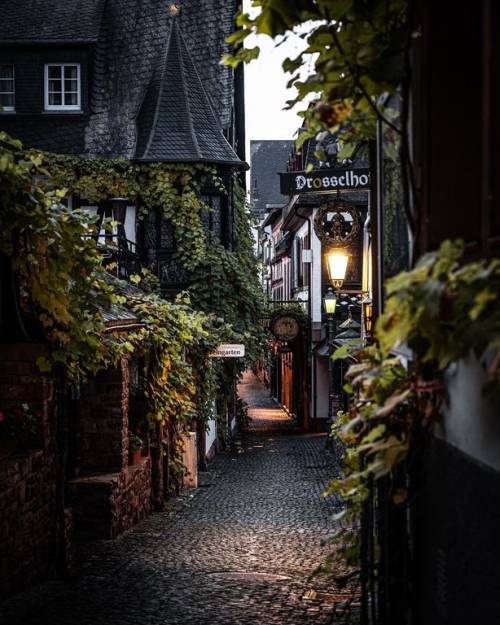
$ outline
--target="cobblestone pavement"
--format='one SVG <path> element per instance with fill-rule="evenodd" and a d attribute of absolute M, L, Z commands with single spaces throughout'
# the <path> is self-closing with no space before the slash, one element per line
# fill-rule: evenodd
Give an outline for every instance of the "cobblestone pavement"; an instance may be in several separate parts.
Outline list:
<path fill-rule="evenodd" d="M 310 589 L 325 590 L 329 587 L 319 577 L 310 582 L 306 579 L 326 554 L 319 541 L 328 534 L 335 502 L 321 498 L 321 492 L 336 471 L 334 459 L 325 449 L 323 436 L 299 433 L 293 426 L 293 422 L 280 411 L 275 420 L 266 410 L 275 411 L 276 407 L 252 377 L 247 377 L 240 389 L 242 396 L 252 403 L 253 430 L 244 435 L 234 451 L 219 454 L 201 476 L 201 487 L 175 499 L 165 512 L 156 513 L 115 541 L 99 541 L 87 546 L 77 579 L 70 582 L 49 582 L 9 600 L 0 611 L 1 625 L 197 625 L 290 625 L 335 623 L 333 599 L 312 593 Z"/>

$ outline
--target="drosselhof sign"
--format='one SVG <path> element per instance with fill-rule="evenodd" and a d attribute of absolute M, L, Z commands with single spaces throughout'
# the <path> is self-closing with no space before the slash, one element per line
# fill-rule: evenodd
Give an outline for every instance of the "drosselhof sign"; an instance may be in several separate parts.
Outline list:
<path fill-rule="evenodd" d="M 280 173 L 280 189 L 282 194 L 286 195 L 295 194 L 312 193 L 324 191 L 329 191 L 368 190 L 370 183 L 370 172 L 368 168 L 346 169 L 331 169 L 313 170 L 309 172 L 296 172 Z"/>

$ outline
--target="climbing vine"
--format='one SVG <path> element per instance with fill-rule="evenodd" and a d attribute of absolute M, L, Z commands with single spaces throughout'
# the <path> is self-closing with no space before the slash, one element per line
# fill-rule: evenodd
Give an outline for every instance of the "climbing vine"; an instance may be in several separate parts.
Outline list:
<path fill-rule="evenodd" d="M 138 200 L 138 217 L 143 220 L 153 211 L 159 211 L 172 226 L 176 247 L 176 260 L 189 274 L 189 296 L 194 307 L 208 314 L 213 314 L 231 326 L 234 331 L 225 338 L 245 344 L 247 358 L 236 363 L 214 363 L 211 367 L 211 388 L 219 387 L 221 396 L 229 397 L 238 376 L 245 367 L 256 358 L 261 348 L 263 332 L 259 323 L 262 316 L 263 297 L 258 280 L 249 212 L 243 191 L 236 175 L 226 180 L 227 189 L 214 167 L 204 164 L 166 164 L 160 163 L 140 164 L 121 159 L 87 159 L 72 156 L 48 154 L 44 156 L 51 175 L 50 184 L 69 188 L 92 204 L 113 196 L 126 197 L 133 201 Z M 231 244 L 227 247 L 215 238 L 208 237 L 203 226 L 201 213 L 212 209 L 202 201 L 202 191 L 207 188 L 231 198 L 233 217 Z"/>
<path fill-rule="evenodd" d="M 103 344 L 100 338 L 105 328 L 99 306 L 106 308 L 117 302 L 116 296 L 104 277 L 94 240 L 90 236 L 94 223 L 84 211 L 70 211 L 60 202 L 65 192 L 55 189 L 45 191 L 33 181 L 49 175 L 44 168 L 42 154 L 22 154 L 20 143 L 0 133 L 0 203 L 2 207 L 2 227 L 0 231 L 0 252 L 10 259 L 24 296 L 21 302 L 26 316 L 36 318 L 44 335 L 51 346 L 50 364 L 46 358 L 40 358 L 39 363 L 42 370 L 48 370 L 54 365 L 64 366 L 73 380 L 77 380 L 106 366 L 115 356 L 110 346 Z"/>
<path fill-rule="evenodd" d="M 262 298 L 258 285 L 248 213 L 243 194 L 235 178 L 228 181 L 234 189 L 233 213 L 234 233 L 230 250 L 205 235 L 200 212 L 211 209 L 201 200 L 201 190 L 207 187 L 228 194 L 214 168 L 203 164 L 137 164 L 121 159 L 109 160 L 40 153 L 36 151 L 23 152 L 19 143 L 2 134 L 0 169 L 2 176 L 2 205 L 7 207 L 0 245 L 1 252 L 13 258 L 13 265 L 26 298 L 25 304 L 37 319 L 51 347 L 49 355 L 39 359 L 39 368 L 50 373 L 56 364 L 64 367 L 71 381 L 78 383 L 99 370 L 114 365 L 123 356 L 141 358 L 145 364 L 143 393 L 148 399 L 150 421 L 160 421 L 170 428 L 189 428 L 193 421 L 206 422 L 213 412 L 211 404 L 216 396 L 226 403 L 245 362 L 219 363 L 208 356 L 221 341 L 245 342 L 248 362 L 257 353 L 261 330 L 259 324 Z M 96 222 L 83 210 L 69 210 L 62 202 L 68 189 L 94 204 L 113 196 L 139 200 L 139 217 L 144 218 L 152 211 L 160 211 L 172 226 L 176 245 L 177 260 L 190 275 L 191 289 L 174 303 L 159 297 L 157 278 L 146 269 L 131 279 L 139 288 L 119 288 L 106 272 L 96 245 Z M 122 339 L 120 333 L 106 330 L 102 313 L 116 305 L 125 306 L 135 314 L 139 327 Z M 174 453 L 171 463 L 178 466 L 178 453 Z"/>
<path fill-rule="evenodd" d="M 344 478 L 332 481 L 327 491 L 340 493 L 347 503 L 345 514 L 351 520 L 358 518 L 370 484 L 386 476 L 392 476 L 397 468 L 417 446 L 418 437 L 441 417 L 443 404 L 446 400 L 445 374 L 449 365 L 473 354 L 485 362 L 484 395 L 490 399 L 500 394 L 500 309 L 497 302 L 500 289 L 500 259 L 483 260 L 462 265 L 463 242 L 445 241 L 437 252 L 426 254 L 411 271 L 401 273 L 387 282 L 387 302 L 385 312 L 377 321 L 375 344 L 355 354 L 357 362 L 348 369 L 346 390 L 351 394 L 350 411 L 340 414 L 334 434 L 339 436 L 346 446 Z M 352 564 L 357 556 L 357 533 L 345 525 L 334 538 L 343 541 Z M 396 484 L 391 493 L 392 503 L 397 506 L 404 505 L 408 497 L 407 487 Z M 333 355 L 334 359 L 345 357 L 348 348 L 342 347 Z M 408 354 L 409 362 L 397 355 L 403 347 Z"/>
<path fill-rule="evenodd" d="M 259 56 L 259 46 L 243 47 L 250 35 L 268 35 L 279 44 L 295 33 L 304 40 L 303 50 L 294 58 L 285 58 L 282 70 L 290 76 L 288 86 L 296 89 L 296 96 L 287 103 L 287 109 L 314 98 L 315 104 L 303 113 L 308 122 L 297 141 L 298 148 L 307 139 L 313 137 L 321 130 L 326 128 L 333 132 L 340 132 L 339 139 L 344 146 L 339 155 L 340 160 L 350 156 L 357 142 L 375 136 L 375 120 L 384 118 L 388 126 L 400 133 L 393 121 L 394 111 L 381 96 L 396 92 L 403 82 L 410 35 L 407 23 L 408 3 L 403 0 L 366 2 L 319 0 L 304 0 L 292 3 L 279 0 L 253 0 L 251 13 L 241 11 L 237 18 L 238 29 L 227 39 L 235 48 L 234 54 L 225 54 L 224 62 L 234 67 L 243 62 L 249 62 Z"/>

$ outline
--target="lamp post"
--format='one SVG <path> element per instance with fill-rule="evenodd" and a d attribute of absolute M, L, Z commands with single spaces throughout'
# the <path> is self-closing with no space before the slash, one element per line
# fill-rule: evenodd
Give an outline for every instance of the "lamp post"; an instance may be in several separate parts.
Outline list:
<path fill-rule="evenodd" d="M 368 296 L 363 299 L 361 303 L 362 308 L 363 324 L 363 332 L 365 341 L 368 342 L 371 340 L 373 328 L 373 306 L 372 299 Z"/>
<path fill-rule="evenodd" d="M 334 379 L 334 363 L 332 359 L 333 346 L 336 332 L 336 326 L 335 313 L 337 297 L 334 289 L 340 289 L 345 279 L 349 257 L 346 250 L 339 248 L 333 248 L 327 252 L 325 256 L 329 278 L 332 286 L 328 290 L 324 297 L 324 308 L 327 316 L 328 356 L 328 419 L 330 428 L 334 420 L 333 400 L 335 396 Z M 327 441 L 329 447 L 333 441 L 328 434 Z"/>
<path fill-rule="evenodd" d="M 127 207 L 130 202 L 128 198 L 115 197 L 109 200 L 112 210 L 113 219 L 117 222 L 117 240 L 119 249 L 124 244 L 126 248 L 126 236 L 125 229 L 126 211 Z"/>
<path fill-rule="evenodd" d="M 335 311 L 337 298 L 332 288 L 330 287 L 324 297 L 324 307 L 327 317 L 327 331 L 328 353 L 328 420 L 330 428 L 333 423 L 333 386 L 334 364 L 332 358 L 333 345 L 336 329 Z M 329 435 L 327 438 L 327 443 L 332 443 Z"/>
<path fill-rule="evenodd" d="M 117 234 L 116 234 L 118 254 L 118 269 L 119 277 L 126 279 L 129 274 L 128 260 L 129 254 L 125 229 L 125 224 L 127 207 L 130 202 L 128 198 L 114 197 L 109 200 L 112 210 L 113 220 L 117 222 Z"/>

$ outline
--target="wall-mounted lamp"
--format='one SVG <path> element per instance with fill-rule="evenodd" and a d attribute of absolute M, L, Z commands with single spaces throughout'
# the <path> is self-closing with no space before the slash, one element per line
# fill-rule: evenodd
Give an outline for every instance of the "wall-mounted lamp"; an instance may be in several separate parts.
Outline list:
<path fill-rule="evenodd" d="M 130 204 L 130 200 L 127 198 L 116 197 L 110 199 L 109 202 L 112 208 L 113 218 L 115 221 L 123 225 L 125 224 L 127 206 Z"/>
<path fill-rule="evenodd" d="M 349 257 L 348 253 L 343 249 L 333 249 L 326 253 L 326 258 L 329 280 L 334 288 L 341 288 L 345 279 Z"/>

